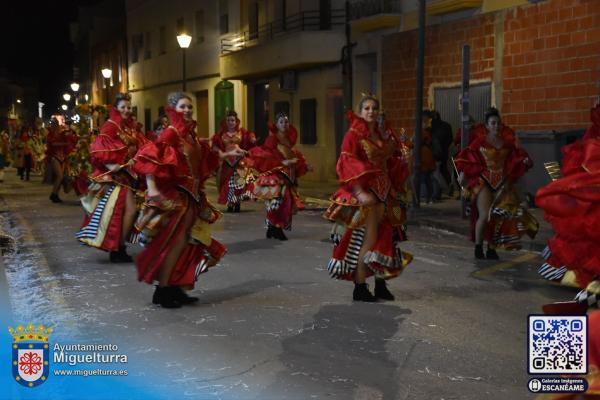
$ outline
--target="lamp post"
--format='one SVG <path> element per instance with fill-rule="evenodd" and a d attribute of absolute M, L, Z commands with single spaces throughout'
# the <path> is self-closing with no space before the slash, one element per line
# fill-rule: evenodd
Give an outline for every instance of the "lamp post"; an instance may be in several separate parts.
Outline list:
<path fill-rule="evenodd" d="M 106 91 L 106 100 L 105 104 L 108 104 L 109 101 L 108 96 L 108 87 L 106 83 L 106 80 L 110 79 L 112 75 L 112 70 L 108 68 L 103 68 L 101 71 L 103 78 L 104 76 L 105 82 L 105 86 L 104 84 Z"/>
<path fill-rule="evenodd" d="M 183 84 L 183 91 L 186 92 L 186 50 L 190 45 L 192 38 L 191 36 L 185 33 L 181 33 L 177 38 L 178 43 L 182 50 L 182 62 L 183 76 L 182 80 Z"/>
<path fill-rule="evenodd" d="M 78 105 L 79 94 L 78 91 L 80 87 L 79 83 L 75 82 L 70 83 L 70 87 L 74 94 L 75 100 L 75 105 Z"/>
<path fill-rule="evenodd" d="M 62 96 L 65 101 L 68 102 L 70 101 L 71 97 L 72 96 L 68 93 L 64 93 Z"/>

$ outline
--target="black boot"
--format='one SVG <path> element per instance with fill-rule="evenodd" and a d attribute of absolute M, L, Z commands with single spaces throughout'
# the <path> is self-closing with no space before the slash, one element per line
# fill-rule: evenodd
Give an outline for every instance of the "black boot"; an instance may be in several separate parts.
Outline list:
<path fill-rule="evenodd" d="M 486 258 L 489 259 L 498 260 L 499 258 L 499 257 L 495 249 L 491 248 L 488 247 L 487 251 L 486 252 Z"/>
<path fill-rule="evenodd" d="M 126 247 L 127 246 L 124 245 L 120 246 L 118 251 L 111 251 L 109 256 L 110 262 L 117 263 L 128 263 L 133 262 L 133 258 L 129 255 L 126 252 Z"/>
<path fill-rule="evenodd" d="M 229 205 L 227 207 L 227 212 L 229 213 L 233 212 L 233 206 Z"/>
<path fill-rule="evenodd" d="M 384 279 L 375 279 L 375 288 L 374 293 L 375 297 L 381 299 L 390 301 L 394 301 L 395 300 L 395 296 L 389 291 L 386 285 L 386 283 Z"/>
<path fill-rule="evenodd" d="M 479 245 L 475 245 L 475 250 L 474 254 L 476 259 L 485 259 L 485 256 L 483 251 L 483 247 L 480 243 Z"/>
<path fill-rule="evenodd" d="M 154 292 L 152 300 L 153 304 L 160 304 L 164 308 L 181 308 L 181 303 L 176 299 L 177 293 L 176 288 L 174 291 L 174 287 L 167 286 L 165 287 L 156 286 L 155 292 Z"/>
<path fill-rule="evenodd" d="M 274 228 L 274 230 L 273 237 L 282 241 L 287 241 L 288 239 L 285 235 L 282 228 Z"/>
<path fill-rule="evenodd" d="M 62 203 L 62 201 L 56 193 L 52 193 L 49 198 L 53 203 Z"/>
<path fill-rule="evenodd" d="M 266 234 L 266 238 L 273 238 L 274 236 L 274 230 L 275 228 L 273 226 L 269 225 Z"/>
<path fill-rule="evenodd" d="M 197 302 L 200 299 L 197 297 L 188 296 L 185 291 L 181 287 L 177 286 L 171 286 L 172 289 L 176 300 L 183 305 L 189 304 Z"/>
<path fill-rule="evenodd" d="M 234 205 L 234 211 L 235 213 L 239 213 L 240 211 L 240 203 L 238 203 Z"/>
<path fill-rule="evenodd" d="M 370 292 L 366 283 L 362 283 L 362 284 L 355 283 L 355 286 L 353 294 L 353 300 L 355 301 L 372 302 L 376 302 L 377 298 Z"/>

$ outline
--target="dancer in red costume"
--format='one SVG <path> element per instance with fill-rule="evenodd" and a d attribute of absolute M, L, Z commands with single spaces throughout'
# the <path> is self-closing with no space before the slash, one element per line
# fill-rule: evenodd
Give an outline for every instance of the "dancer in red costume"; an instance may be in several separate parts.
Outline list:
<path fill-rule="evenodd" d="M 401 199 L 401 191 L 404 187 L 409 171 L 408 162 L 403 158 L 401 141 L 395 135 L 380 131 L 377 126 L 379 102 L 374 96 L 363 96 L 359 104 L 357 115 L 350 111 L 346 114 L 350 122 L 350 127 L 343 140 L 341 152 L 337 167 L 340 189 L 332 196 L 332 203 L 323 216 L 336 223 L 332 236 L 335 246 L 327 268 L 333 278 L 355 281 L 353 296 L 354 301 L 374 302 L 378 299 L 395 300 L 393 296 L 386 287 L 385 280 L 399 276 L 412 259 L 411 254 L 400 251 L 400 242 L 404 239 L 403 226 L 406 221 L 406 216 Z M 370 292 L 366 283 L 366 278 L 375 275 L 375 296 Z"/>
<path fill-rule="evenodd" d="M 58 195 L 60 188 L 64 181 L 68 166 L 68 156 L 74 150 L 78 140 L 76 135 L 65 123 L 65 117 L 62 115 L 57 115 L 52 119 L 47 138 L 46 162 L 51 170 L 52 182 L 53 188 L 50 196 L 50 200 L 55 203 L 61 203 L 62 201 Z"/>
<path fill-rule="evenodd" d="M 221 160 L 221 165 L 217 180 L 219 189 L 219 193 L 218 204 L 227 204 L 227 212 L 240 212 L 240 202 L 246 197 L 244 193 L 247 187 L 246 182 L 245 169 L 241 167 L 240 162 L 251 148 L 255 146 L 256 141 L 256 137 L 254 133 L 240 127 L 240 122 L 235 111 L 228 110 L 225 118 L 222 122 L 220 131 L 213 136 L 212 141 L 213 147 L 218 153 Z"/>
<path fill-rule="evenodd" d="M 280 113 L 275 117 L 276 124 L 269 123 L 270 133 L 262 146 L 252 148 L 249 152 L 249 157 L 244 161 L 256 171 L 257 178 L 251 186 L 252 193 L 255 198 L 265 200 L 267 211 L 266 221 L 267 229 L 266 237 L 282 240 L 288 240 L 282 230 L 291 230 L 292 217 L 298 208 L 302 206 L 297 191 L 298 184 L 297 179 L 305 174 L 309 168 L 302 153 L 293 147 L 296 143 L 298 134 L 294 126 L 290 124 L 287 115 Z"/>
<path fill-rule="evenodd" d="M 475 244 L 475 257 L 479 259 L 498 259 L 496 248 L 501 246 L 507 249 L 517 249 L 521 248 L 520 239 L 524 233 L 534 238 L 540 225 L 527 210 L 520 206 L 520 200 L 514 184 L 533 164 L 525 150 L 518 145 L 516 135 L 512 129 L 501 123 L 500 115 L 495 108 L 491 108 L 485 115 L 486 134 L 477 135 L 466 149 L 461 151 L 454 160 L 459 174 L 458 180 L 472 200 L 471 215 L 471 237 Z M 488 241 L 488 248 L 484 256 L 483 247 L 483 240 Z"/>
<path fill-rule="evenodd" d="M 600 223 L 600 153 L 600 104 L 591 110 L 592 125 L 588 128 L 583 139 L 566 146 L 562 150 L 564 157 L 561 171 L 564 176 L 539 190 L 536 196 L 536 204 L 544 210 L 546 220 L 552 224 L 556 235 L 548 241 L 548 246 L 543 254 L 547 261 L 540 269 L 540 273 L 548 279 L 581 289 L 572 305 L 573 310 L 581 312 L 590 307 L 597 307 L 600 299 L 600 236 L 597 231 Z"/>
<path fill-rule="evenodd" d="M 204 192 L 204 183 L 218 167 L 219 158 L 207 140 L 200 139 L 195 132 L 196 123 L 192 118 L 193 107 L 191 97 L 181 91 L 169 94 L 167 112 L 170 123 L 155 142 L 146 143 L 136 154 L 134 168 L 136 172 L 145 176 L 148 187 L 144 211 L 136 223 L 136 230 L 142 232 L 147 243 L 145 249 L 136 259 L 138 279 L 149 284 L 158 281 L 152 302 L 167 308 L 175 308 L 199 300 L 189 296 L 182 289 L 192 289 L 199 275 L 218 262 L 226 252 L 226 248 L 210 236 L 210 227 L 221 215 L 208 201 Z"/>
<path fill-rule="evenodd" d="M 132 171 L 133 157 L 137 151 L 147 140 L 137 123 L 131 118 L 131 98 L 129 94 L 119 94 L 116 98 L 114 105 L 110 112 L 110 118 L 100 127 L 100 133 L 91 145 L 90 152 L 90 161 L 94 168 L 91 178 L 92 184 L 88 193 L 83 203 L 87 213 L 80 230 L 76 235 L 79 241 L 86 245 L 110 252 L 110 262 L 133 262 L 132 258 L 126 252 L 125 240 L 129 237 L 137 212 L 135 196 L 135 191 L 138 186 L 137 175 Z"/>

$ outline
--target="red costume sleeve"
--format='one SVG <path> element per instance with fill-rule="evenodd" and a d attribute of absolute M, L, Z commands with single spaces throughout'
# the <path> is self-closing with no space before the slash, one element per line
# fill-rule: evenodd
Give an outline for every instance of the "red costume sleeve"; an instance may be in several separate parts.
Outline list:
<path fill-rule="evenodd" d="M 514 147 L 514 149 L 507 159 L 505 163 L 505 174 L 506 178 L 510 181 L 515 181 L 526 173 L 529 169 L 533 167 L 533 163 L 528 154 L 523 148 Z"/>
<path fill-rule="evenodd" d="M 484 137 L 476 139 L 466 148 L 457 155 L 455 159 L 455 164 L 458 172 L 463 172 L 468 179 L 478 178 L 484 169 L 485 161 L 479 151 L 479 148 L 485 138 Z"/>
<path fill-rule="evenodd" d="M 249 150 L 254 147 L 256 146 L 256 136 L 254 132 L 250 132 L 243 128 L 242 129 L 242 142 L 240 147 L 244 150 Z"/>
<path fill-rule="evenodd" d="M 116 124 L 109 120 L 103 124 L 100 130 L 100 133 L 93 142 L 90 149 L 91 164 L 98 168 L 105 168 L 105 164 L 116 164 L 121 165 L 125 163 L 127 158 L 127 147 L 121 140 L 118 135 L 119 129 Z"/>
<path fill-rule="evenodd" d="M 198 174 L 201 182 L 203 182 L 213 174 L 219 167 L 220 159 L 218 153 L 214 151 L 210 144 L 210 141 L 206 140 L 201 140 L 200 143 L 202 149 L 201 160 L 199 169 Z"/>
<path fill-rule="evenodd" d="M 225 152 L 225 145 L 222 139 L 222 137 L 221 132 L 216 132 L 211 139 L 212 147 L 217 149 L 223 152 Z"/>
<path fill-rule="evenodd" d="M 252 166 L 257 170 L 262 173 L 266 172 L 283 165 L 281 163 L 283 158 L 277 149 L 277 145 L 278 141 L 275 135 L 271 133 L 266 139 L 263 145 L 254 147 L 249 151 L 248 164 Z"/>
<path fill-rule="evenodd" d="M 369 162 L 360 145 L 360 134 L 356 131 L 351 129 L 346 134 L 343 141 L 341 149 L 341 153 L 337 163 L 336 169 L 340 183 L 345 186 L 352 187 L 358 185 L 364 188 L 368 188 L 370 180 L 382 171 Z"/>
<path fill-rule="evenodd" d="M 175 178 L 179 169 L 179 160 L 175 148 L 179 143 L 179 139 L 175 130 L 169 127 L 162 132 L 159 138 L 156 142 L 149 142 L 143 145 L 138 151 L 134 158 L 134 164 L 133 168 L 135 172 L 141 175 L 152 175 L 161 178 Z"/>

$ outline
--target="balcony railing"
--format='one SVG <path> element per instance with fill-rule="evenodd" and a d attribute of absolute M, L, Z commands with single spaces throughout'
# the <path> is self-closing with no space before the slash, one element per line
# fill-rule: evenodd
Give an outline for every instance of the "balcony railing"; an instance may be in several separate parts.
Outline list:
<path fill-rule="evenodd" d="M 397 14 L 401 13 L 401 0 L 361 0 L 359 1 L 351 2 L 349 13 L 350 13 L 349 20 L 355 20 L 379 14 Z"/>
<path fill-rule="evenodd" d="M 345 9 L 332 9 L 325 12 L 319 10 L 305 11 L 289 16 L 284 19 L 274 21 L 263 25 L 254 30 L 246 31 L 238 34 L 230 35 L 221 39 L 221 54 L 226 54 L 266 42 L 293 32 L 306 31 L 323 31 L 332 30 L 345 25 L 346 21 Z"/>

